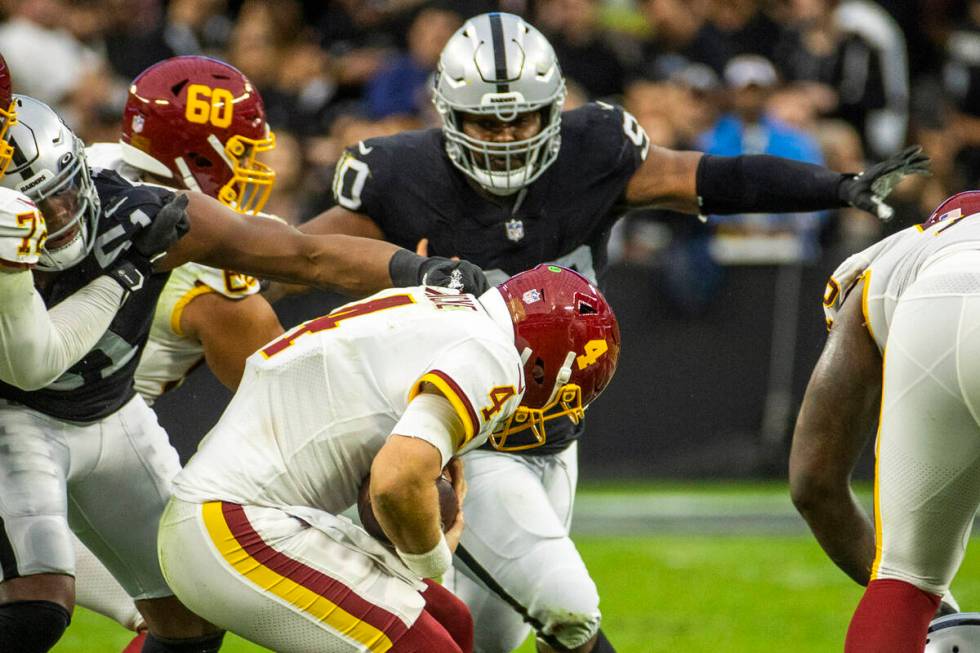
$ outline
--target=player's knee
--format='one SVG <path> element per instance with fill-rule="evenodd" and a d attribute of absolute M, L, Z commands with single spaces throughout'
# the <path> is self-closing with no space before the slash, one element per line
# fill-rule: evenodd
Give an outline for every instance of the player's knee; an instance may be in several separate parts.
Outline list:
<path fill-rule="evenodd" d="M 38 600 L 12 602 L 0 605 L 0 651 L 18 651 L 22 653 L 43 653 L 51 649 L 64 633 L 70 622 L 70 612 L 63 606 L 54 602 Z"/>
<path fill-rule="evenodd" d="M 593 638 L 599 630 L 601 615 L 598 607 L 599 599 L 595 585 L 587 575 L 578 579 L 579 574 L 563 574 L 559 572 L 552 575 L 551 579 L 542 588 L 530 612 L 544 625 L 545 632 L 551 635 L 565 648 L 574 649 L 583 645 Z"/>

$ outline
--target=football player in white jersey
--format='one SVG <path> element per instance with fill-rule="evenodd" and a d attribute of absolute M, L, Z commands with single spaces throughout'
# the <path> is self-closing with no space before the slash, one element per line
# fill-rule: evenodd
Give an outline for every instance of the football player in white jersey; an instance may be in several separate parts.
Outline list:
<path fill-rule="evenodd" d="M 164 575 L 180 599 L 211 622 L 278 651 L 472 651 L 472 622 L 464 605 L 440 586 L 422 579 L 436 579 L 448 570 L 462 529 L 461 519 L 442 535 L 434 481 L 449 464 L 458 492 L 462 487 L 461 467 L 450 462 L 500 433 L 514 420 L 540 425 L 544 411 L 561 403 L 580 419 L 585 408 L 609 382 L 618 360 L 619 335 L 615 317 L 599 291 L 580 275 L 562 267 L 540 265 L 477 297 L 429 287 L 389 290 L 298 326 L 249 357 L 241 385 L 227 410 L 174 483 L 174 496 L 161 521 L 158 550 Z M 356 502 L 360 483 L 370 473 L 370 493 L 376 516 L 395 547 L 393 553 L 338 514 Z"/>
<path fill-rule="evenodd" d="M 961 561 L 980 499 L 980 296 L 980 192 L 968 192 L 947 199 L 926 222 L 899 232 L 844 261 L 830 277 L 824 303 L 830 334 L 807 388 L 795 432 L 791 460 L 791 478 L 794 498 L 824 549 L 843 570 L 868 586 L 847 631 L 846 652 L 921 652 L 928 626 Z M 873 527 L 850 494 L 849 475 L 865 440 L 863 435 L 878 413 Z"/>
<path fill-rule="evenodd" d="M 266 121 L 263 99 L 247 78 L 233 66 L 207 56 L 176 56 L 153 65 L 131 82 L 124 111 L 122 132 L 118 143 L 94 143 L 85 150 L 91 166 L 113 170 L 129 181 L 154 183 L 170 188 L 202 191 L 242 214 L 255 215 L 261 211 L 275 181 L 274 171 L 256 160 L 257 155 L 274 147 L 274 137 Z M 203 358 L 221 383 L 234 390 L 240 380 L 247 356 L 284 331 L 271 307 L 259 293 L 259 282 L 251 276 L 188 262 L 172 271 L 158 302 L 148 340 L 135 375 L 135 387 L 149 406 L 166 391 L 178 387 Z M 114 619 L 129 629 L 140 630 L 144 624 L 132 601 L 104 567 L 76 538 L 77 557 L 76 578 L 77 603 Z M 222 101 L 225 96 L 236 98 L 234 111 L 210 111 L 211 101 Z"/>

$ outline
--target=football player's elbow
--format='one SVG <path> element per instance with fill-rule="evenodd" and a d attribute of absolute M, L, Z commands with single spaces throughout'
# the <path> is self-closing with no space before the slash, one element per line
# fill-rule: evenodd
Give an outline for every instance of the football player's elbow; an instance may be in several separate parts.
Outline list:
<path fill-rule="evenodd" d="M 838 474 L 828 472 L 827 468 L 814 465 L 790 467 L 789 481 L 791 500 L 799 513 L 805 517 L 816 516 L 835 509 L 841 499 L 849 496 L 849 487 L 846 477 L 842 479 Z"/>
<path fill-rule="evenodd" d="M 24 391 L 34 391 L 42 389 L 56 380 L 62 373 L 53 373 L 42 369 L 38 366 L 27 366 L 23 369 L 8 369 L 6 374 L 0 380 Z"/>

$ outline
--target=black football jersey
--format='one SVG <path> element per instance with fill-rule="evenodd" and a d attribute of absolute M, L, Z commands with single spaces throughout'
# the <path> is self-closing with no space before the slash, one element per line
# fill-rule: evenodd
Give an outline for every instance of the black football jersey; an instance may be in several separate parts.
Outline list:
<path fill-rule="evenodd" d="M 48 386 L 37 391 L 25 391 L 0 381 L 0 397 L 17 402 L 56 418 L 80 422 L 96 421 L 116 411 L 134 396 L 133 376 L 148 335 L 158 298 L 170 273 L 152 274 L 139 290 L 131 293 L 100 340 L 84 357 Z M 134 185 L 112 171 L 99 170 L 92 175 L 101 203 L 101 213 L 97 229 L 97 238 L 92 251 L 82 262 L 57 274 L 45 288 L 39 291 L 48 307 L 54 306 L 100 275 L 115 259 L 129 248 L 132 238 L 150 223 L 162 206 L 173 197 L 173 193 L 157 186 Z"/>
<path fill-rule="evenodd" d="M 596 282 L 606 266 L 606 246 L 612 225 L 625 210 L 624 193 L 627 184 L 645 158 L 651 143 L 633 116 L 619 108 L 605 103 L 592 103 L 562 114 L 560 151 L 554 163 L 524 191 L 502 199 L 483 194 L 448 158 L 441 129 L 431 129 L 366 140 L 347 150 L 339 163 L 334 181 L 335 200 L 344 207 L 369 216 L 380 227 L 389 241 L 413 251 L 421 238 L 429 238 L 429 255 L 458 256 L 481 266 L 493 284 L 538 264 L 553 262 L 576 270 Z M 582 431 L 568 422 L 553 426 L 550 421 L 546 446 L 526 451 L 532 455 L 561 450 Z"/>

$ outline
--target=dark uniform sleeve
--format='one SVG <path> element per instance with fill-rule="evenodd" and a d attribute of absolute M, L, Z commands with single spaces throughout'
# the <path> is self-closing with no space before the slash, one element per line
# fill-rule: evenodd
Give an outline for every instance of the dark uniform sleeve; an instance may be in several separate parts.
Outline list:
<path fill-rule="evenodd" d="M 462 180 L 458 179 L 444 150 L 441 129 L 428 129 L 400 133 L 389 136 L 369 139 L 347 149 L 337 165 L 333 186 L 334 198 L 339 205 L 367 216 L 381 229 L 386 240 L 413 250 L 421 237 L 430 237 L 441 229 L 439 222 L 457 214 Z"/>
<path fill-rule="evenodd" d="M 646 158 L 650 147 L 650 140 L 634 116 L 620 107 L 602 102 L 594 102 L 586 105 L 577 110 L 566 113 L 564 120 L 568 124 L 567 137 L 574 138 L 569 156 L 562 156 L 566 163 L 586 165 L 594 182 L 610 191 L 615 189 L 615 197 L 621 198 L 630 179 Z"/>

